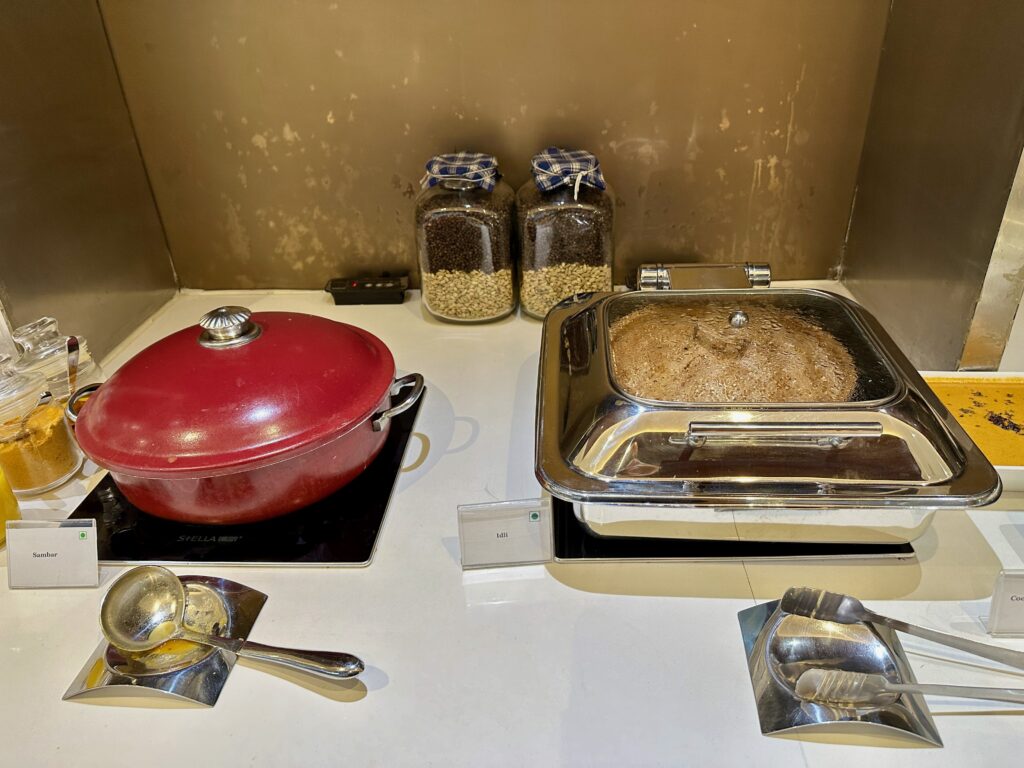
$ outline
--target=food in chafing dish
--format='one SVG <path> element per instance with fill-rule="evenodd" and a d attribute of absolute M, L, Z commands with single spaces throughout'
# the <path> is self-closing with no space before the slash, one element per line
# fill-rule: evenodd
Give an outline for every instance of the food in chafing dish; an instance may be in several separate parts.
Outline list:
<path fill-rule="evenodd" d="M 718 303 L 649 304 L 613 321 L 609 330 L 613 375 L 620 388 L 629 395 L 650 400 L 692 403 L 831 403 L 851 401 L 857 382 L 857 370 L 850 352 L 836 337 L 790 308 L 762 305 Z"/>

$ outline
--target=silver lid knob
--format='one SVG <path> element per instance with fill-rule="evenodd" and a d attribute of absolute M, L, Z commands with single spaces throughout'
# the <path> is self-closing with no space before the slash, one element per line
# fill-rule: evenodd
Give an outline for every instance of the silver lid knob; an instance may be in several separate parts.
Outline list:
<path fill-rule="evenodd" d="M 232 347 L 250 342 L 260 335 L 261 330 L 260 326 L 250 320 L 252 312 L 247 308 L 239 306 L 225 306 L 214 309 L 201 317 L 199 324 L 204 330 L 199 338 L 199 342 L 203 347 L 215 348 Z"/>

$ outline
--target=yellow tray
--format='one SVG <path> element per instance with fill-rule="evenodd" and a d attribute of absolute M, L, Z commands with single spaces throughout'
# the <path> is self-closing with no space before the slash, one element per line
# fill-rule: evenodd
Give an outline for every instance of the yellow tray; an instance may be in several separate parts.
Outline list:
<path fill-rule="evenodd" d="M 1024 467 L 1024 378 L 1016 377 L 926 377 L 926 381 L 983 452 L 994 466 Z"/>

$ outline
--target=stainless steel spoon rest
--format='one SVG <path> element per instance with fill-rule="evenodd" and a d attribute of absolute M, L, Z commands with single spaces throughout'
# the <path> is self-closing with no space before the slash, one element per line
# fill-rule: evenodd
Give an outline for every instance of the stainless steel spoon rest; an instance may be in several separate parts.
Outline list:
<path fill-rule="evenodd" d="M 162 654 L 155 651 L 142 654 L 123 654 L 103 640 L 98 646 L 63 696 L 63 700 L 114 695 L 130 689 L 133 694 L 142 689 L 156 697 L 211 706 L 215 704 L 236 661 L 235 654 L 221 650 L 202 648 L 188 650 L 193 644 L 181 641 L 186 649 L 180 654 Z M 247 638 L 267 598 L 266 594 L 230 580 L 203 576 L 181 576 L 181 580 L 191 596 L 201 596 L 200 605 L 205 605 L 219 626 L 219 632 L 223 637 L 242 639 Z"/>
<path fill-rule="evenodd" d="M 895 632 L 886 627 L 869 623 L 841 625 L 784 613 L 779 608 L 779 601 L 772 601 L 739 612 L 738 616 L 762 733 L 814 739 L 829 733 L 829 740 L 850 743 L 890 744 L 895 741 L 941 748 L 942 742 L 924 699 L 920 694 L 900 694 L 896 701 L 881 707 L 852 708 L 806 701 L 796 694 L 796 682 L 805 670 L 816 667 L 879 674 L 894 683 L 914 683 L 916 679 Z"/>

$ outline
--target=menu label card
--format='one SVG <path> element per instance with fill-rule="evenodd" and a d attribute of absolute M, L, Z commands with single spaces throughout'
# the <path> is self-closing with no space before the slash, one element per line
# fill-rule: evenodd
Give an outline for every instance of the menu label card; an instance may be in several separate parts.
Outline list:
<path fill-rule="evenodd" d="M 1024 635 L 1024 570 L 1002 570 L 997 579 L 992 600 L 989 623 L 989 635 Z"/>
<path fill-rule="evenodd" d="M 461 557 L 463 569 L 520 565 L 549 562 L 552 558 L 550 501 L 546 498 L 458 506 Z"/>
<path fill-rule="evenodd" d="M 8 521 L 6 527 L 9 587 L 13 589 L 26 588 L 97 587 L 99 582 L 98 553 L 95 519 L 56 521 Z"/>

